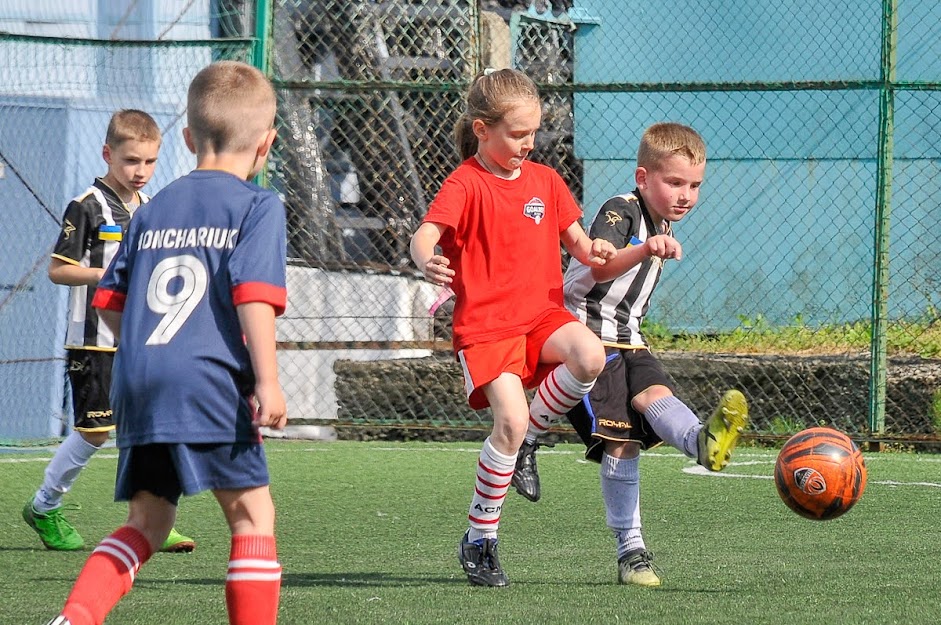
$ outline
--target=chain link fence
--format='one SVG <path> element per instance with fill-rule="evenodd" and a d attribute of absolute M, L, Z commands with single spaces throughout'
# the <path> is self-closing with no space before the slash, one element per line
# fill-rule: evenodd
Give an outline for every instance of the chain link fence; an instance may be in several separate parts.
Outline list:
<path fill-rule="evenodd" d="M 931 34 L 941 10 L 925 2 L 756 2 L 744 7 L 671 3 L 628 14 L 620 2 L 279 0 L 271 2 L 178 3 L 178 13 L 153 20 L 149 47 L 122 42 L 68 42 L 69 46 L 96 52 L 80 72 L 64 70 L 61 40 L 2 38 L 28 49 L 6 66 L 0 86 L 35 81 L 30 89 L 0 87 L 0 157 L 20 196 L 39 195 L 43 203 L 22 214 L 46 231 L 27 236 L 7 223 L 0 230 L 16 262 L 3 263 L 0 329 L 27 315 L 50 327 L 39 346 L 29 334 L 4 335 L 0 371 L 27 392 L 55 381 L 60 390 L 45 406 L 24 408 L 18 397 L 4 399 L 3 419 L 35 419 L 35 409 L 63 413 L 61 361 L 52 326 L 64 317 L 63 298 L 42 276 L 64 203 L 95 176 L 103 126 L 87 122 L 68 124 L 72 133 L 90 133 L 85 151 L 50 163 L 34 139 L 51 130 L 43 121 L 26 125 L 9 112 L 31 108 L 38 93 L 72 103 L 106 56 L 122 71 L 170 77 L 166 88 L 153 79 L 97 82 L 99 117 L 123 106 L 166 110 L 166 136 L 179 135 L 182 113 L 180 94 L 192 74 L 212 58 L 250 58 L 253 43 L 262 43 L 279 97 L 278 138 L 264 183 L 283 194 L 289 217 L 289 310 L 278 326 L 283 385 L 295 420 L 370 428 L 489 428 L 489 414 L 470 411 L 463 401 L 459 369 L 451 358 L 446 304 L 432 318 L 427 311 L 439 294 L 409 263 L 408 242 L 441 182 L 459 162 L 451 136 L 469 79 L 483 67 L 518 67 L 536 80 L 543 95 L 543 122 L 532 157 L 560 171 L 590 219 L 608 196 L 633 190 L 633 159 L 642 130 L 654 121 L 677 120 L 700 130 L 710 150 L 706 181 L 699 206 L 675 228 L 686 258 L 667 265 L 646 323 L 647 336 L 676 379 L 683 399 L 705 416 L 726 387 L 740 387 L 751 400 L 754 433 L 782 437 L 803 427 L 825 422 L 862 438 L 902 441 L 936 439 L 941 422 L 941 333 L 939 319 L 941 267 L 937 247 L 941 78 L 936 62 L 941 46 Z M 166 141 L 151 192 L 192 165 Z M 61 170 L 69 160 L 85 164 L 80 176 Z"/>
<path fill-rule="evenodd" d="M 252 61 L 253 39 L 212 39 L 222 19 L 238 13 L 182 1 L 155 3 L 122 2 L 104 3 L 83 2 L 37 3 L 14 0 L 0 4 L 0 213 L 4 218 L 0 230 L 0 384 L 0 441 L 39 441 L 61 434 L 72 422 L 64 349 L 68 288 L 52 284 L 45 275 L 67 203 L 108 171 L 101 152 L 109 119 L 116 110 L 133 107 L 151 113 L 163 133 L 156 174 L 144 191 L 151 194 L 194 167 L 195 160 L 183 143 L 187 85 L 203 66 L 217 59 Z"/>

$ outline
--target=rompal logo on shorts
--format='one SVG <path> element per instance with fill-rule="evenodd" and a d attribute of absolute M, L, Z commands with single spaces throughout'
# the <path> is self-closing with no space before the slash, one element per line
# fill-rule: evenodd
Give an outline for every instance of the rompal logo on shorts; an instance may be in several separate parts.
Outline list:
<path fill-rule="evenodd" d="M 538 225 L 545 215 L 546 211 L 544 202 L 537 197 L 534 197 L 524 205 L 524 215 L 534 220 L 537 225 Z"/>

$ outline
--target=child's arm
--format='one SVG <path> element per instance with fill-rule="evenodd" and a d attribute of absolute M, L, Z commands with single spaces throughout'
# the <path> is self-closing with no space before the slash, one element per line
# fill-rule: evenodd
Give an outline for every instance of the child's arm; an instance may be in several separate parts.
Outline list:
<path fill-rule="evenodd" d="M 604 266 L 609 260 L 613 259 L 618 255 L 618 251 L 613 244 L 603 239 L 590 239 L 576 220 L 562 233 L 561 240 L 569 254 L 583 264 L 592 267 Z"/>
<path fill-rule="evenodd" d="M 121 323 L 123 315 L 123 312 L 100 308 L 96 309 L 100 318 L 112 333 L 116 341 L 120 340 Z"/>
<path fill-rule="evenodd" d="M 618 251 L 617 257 L 605 265 L 592 267 L 592 277 L 597 282 L 607 282 L 617 278 L 650 256 L 656 256 L 660 258 L 682 260 L 682 249 L 678 241 L 671 236 L 661 234 L 649 238 L 641 244 L 637 245 L 629 244 Z"/>
<path fill-rule="evenodd" d="M 424 222 L 412 236 L 410 244 L 410 252 L 413 262 L 422 272 L 426 280 L 436 285 L 449 285 L 452 281 L 455 271 L 449 268 L 450 260 L 444 256 L 435 254 L 435 247 L 438 243 L 445 230 L 445 226 L 430 222 Z"/>
<path fill-rule="evenodd" d="M 237 306 L 241 329 L 245 338 L 256 380 L 254 392 L 257 404 L 255 421 L 258 426 L 266 426 L 276 429 L 283 429 L 287 421 L 285 400 L 279 382 L 276 356 L 275 313 L 274 307 L 264 302 L 248 302 Z"/>
<path fill-rule="evenodd" d="M 103 268 L 85 267 L 67 262 L 59 258 L 51 258 L 48 270 L 48 276 L 51 281 L 56 284 L 70 286 L 94 286 L 98 284 L 105 271 Z"/>

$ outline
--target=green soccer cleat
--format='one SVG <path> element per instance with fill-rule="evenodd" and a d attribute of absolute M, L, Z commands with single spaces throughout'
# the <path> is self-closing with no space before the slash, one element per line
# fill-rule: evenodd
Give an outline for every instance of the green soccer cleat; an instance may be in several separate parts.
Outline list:
<path fill-rule="evenodd" d="M 195 541 L 191 538 L 180 534 L 175 528 L 171 528 L 170 532 L 159 551 L 166 553 L 189 553 L 194 551 L 195 547 Z"/>
<path fill-rule="evenodd" d="M 619 573 L 618 580 L 620 584 L 631 585 L 636 585 L 644 587 L 661 587 L 661 579 L 652 566 L 653 554 L 645 549 L 637 549 L 629 552 L 619 560 L 618 565 Z"/>
<path fill-rule="evenodd" d="M 28 501 L 21 512 L 24 520 L 38 535 L 44 546 L 50 550 L 68 551 L 81 550 L 84 545 L 84 540 L 75 528 L 64 518 L 61 506 L 43 514 L 36 511 L 33 506 L 32 501 Z"/>
<path fill-rule="evenodd" d="M 728 465 L 731 459 L 732 452 L 737 445 L 740 435 L 747 425 L 748 419 L 747 401 L 742 393 L 736 390 L 729 390 L 722 397 L 716 410 L 700 431 L 698 438 L 698 463 L 711 471 L 720 471 Z"/>

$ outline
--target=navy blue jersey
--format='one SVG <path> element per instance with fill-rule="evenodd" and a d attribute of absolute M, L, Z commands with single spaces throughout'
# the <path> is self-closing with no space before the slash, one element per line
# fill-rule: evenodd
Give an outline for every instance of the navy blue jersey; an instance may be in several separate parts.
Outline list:
<path fill-rule="evenodd" d="M 269 302 L 280 315 L 286 304 L 285 272 L 286 254 L 284 206 L 276 194 L 221 171 L 197 170 L 171 183 L 137 211 L 117 255 L 97 288 L 95 307 L 122 311 L 121 336 L 112 378 L 111 402 L 117 424 L 117 441 L 121 448 L 154 443 L 227 443 L 257 440 L 250 402 L 255 380 L 235 306 L 250 302 Z"/>

